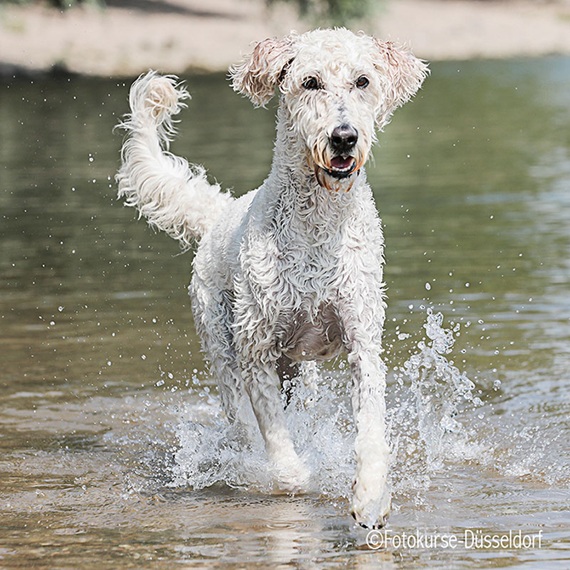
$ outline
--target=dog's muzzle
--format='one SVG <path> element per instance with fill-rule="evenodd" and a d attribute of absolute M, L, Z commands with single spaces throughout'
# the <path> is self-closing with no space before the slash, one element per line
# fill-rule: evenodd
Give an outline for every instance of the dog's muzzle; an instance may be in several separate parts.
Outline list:
<path fill-rule="evenodd" d="M 329 144 L 335 155 L 330 162 L 330 166 L 327 170 L 327 173 L 336 178 L 341 179 L 350 176 L 355 170 L 357 166 L 357 161 L 351 154 L 358 141 L 358 131 L 350 125 L 346 124 L 342 124 L 334 129 L 329 138 Z"/>
<path fill-rule="evenodd" d="M 316 174 L 319 184 L 331 190 L 339 190 L 343 181 L 359 171 L 362 166 L 353 155 L 358 139 L 358 131 L 353 127 L 347 124 L 341 124 L 334 129 L 328 139 L 329 148 L 333 157 L 324 164 L 316 166 Z M 348 185 L 344 184 L 342 186 L 347 192 L 352 186 L 352 182 Z"/>

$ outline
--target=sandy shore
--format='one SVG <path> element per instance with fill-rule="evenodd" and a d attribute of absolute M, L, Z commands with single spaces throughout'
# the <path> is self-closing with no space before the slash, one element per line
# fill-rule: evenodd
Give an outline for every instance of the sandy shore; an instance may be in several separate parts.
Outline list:
<path fill-rule="evenodd" d="M 223 71 L 250 48 L 251 42 L 271 36 L 282 35 L 293 29 L 302 31 L 311 25 L 299 20 L 287 6 L 269 11 L 262 0 L 108 0 L 106 9 L 76 8 L 63 12 L 40 6 L 0 5 L 0 67 L 6 73 L 15 70 L 45 71 L 56 67 L 79 73 L 107 76 L 133 76 L 149 68 L 178 73 L 190 70 Z M 570 55 L 570 0 L 387 0 L 385 7 L 364 28 L 380 37 L 409 44 L 417 55 L 429 60 L 534 56 L 556 53 Z"/>

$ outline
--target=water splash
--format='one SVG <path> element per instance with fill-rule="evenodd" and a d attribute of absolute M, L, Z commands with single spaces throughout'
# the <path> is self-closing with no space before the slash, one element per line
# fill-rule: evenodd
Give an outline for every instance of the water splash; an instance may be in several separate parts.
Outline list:
<path fill-rule="evenodd" d="M 175 462 L 172 468 L 171 487 L 189 486 L 197 490 L 223 483 L 232 488 L 245 488 L 269 492 L 271 484 L 264 454 L 263 444 L 260 437 L 244 444 L 235 427 L 228 423 L 222 410 L 220 399 L 215 395 L 203 391 L 198 394 L 202 401 L 187 403 L 181 411 L 183 421 L 178 425 L 176 432 L 180 446 L 175 455 Z"/>
<path fill-rule="evenodd" d="M 473 433 L 461 421 L 463 411 L 482 405 L 480 399 L 474 396 L 474 383 L 447 358 L 452 350 L 459 327 L 444 329 L 442 314 L 428 310 L 424 327 L 425 335 L 404 365 L 394 373 L 395 381 L 389 384 L 389 423 L 393 453 L 392 484 L 396 493 L 408 493 L 412 490 L 426 489 L 431 474 L 441 468 L 449 457 L 466 459 L 481 452 Z M 314 490 L 326 496 L 344 498 L 350 495 L 354 470 L 353 444 L 355 436 L 350 399 L 351 379 L 341 363 L 337 371 L 306 372 L 314 376 L 296 386 L 286 410 L 288 426 L 296 447 L 311 470 Z M 230 487 L 270 492 L 273 486 L 261 436 L 246 443 L 226 421 L 217 395 L 204 388 L 185 406 L 177 433 L 180 446 L 172 470 L 172 486 L 189 486 L 197 490 L 221 483 Z"/>
<path fill-rule="evenodd" d="M 393 440 L 393 452 L 392 485 L 396 495 L 413 495 L 417 504 L 422 504 L 433 477 L 452 463 L 483 459 L 489 453 L 486 444 L 481 442 L 474 420 L 474 412 L 484 403 L 475 394 L 475 384 L 461 371 L 457 368 L 450 356 L 461 327 L 457 324 L 445 329 L 443 315 L 428 308 L 424 325 L 424 338 L 417 343 L 413 352 L 402 366 L 395 371 L 396 384 L 392 387 L 394 401 L 389 408 L 389 418 Z"/>
<path fill-rule="evenodd" d="M 273 482 L 262 438 L 258 433 L 252 440 L 245 441 L 242 434 L 225 419 L 218 395 L 201 393 L 201 403 L 187 403 L 182 413 L 184 419 L 176 429 L 180 447 L 176 454 L 171 486 L 190 486 L 196 490 L 222 483 L 233 488 L 247 489 L 268 493 L 273 490 Z M 286 408 L 287 423 L 296 448 L 313 474 L 312 486 L 314 490 L 325 495 L 340 497 L 348 496 L 351 486 L 354 467 L 352 455 L 354 432 L 344 374 L 336 372 L 316 375 L 313 383 L 303 382 L 296 387 Z"/>
<path fill-rule="evenodd" d="M 474 396 L 475 384 L 448 359 L 447 355 L 451 354 L 455 341 L 455 335 L 459 333 L 459 324 L 449 329 L 443 328 L 443 315 L 428 309 L 426 322 L 424 326 L 426 338 L 417 344 L 416 350 L 399 370 L 397 376 L 400 392 L 406 404 L 397 420 L 401 427 L 415 428 L 418 439 L 424 447 L 427 460 L 427 468 L 438 469 L 453 450 L 464 455 L 470 452 L 467 440 L 472 433 L 461 421 L 461 413 L 468 407 L 472 409 L 484 404 L 479 397 Z"/>

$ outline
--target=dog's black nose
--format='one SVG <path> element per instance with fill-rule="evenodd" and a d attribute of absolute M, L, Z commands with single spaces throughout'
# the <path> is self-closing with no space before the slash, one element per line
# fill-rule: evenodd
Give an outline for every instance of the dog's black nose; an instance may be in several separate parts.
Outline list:
<path fill-rule="evenodd" d="M 340 154 L 347 154 L 356 145 L 358 138 L 358 131 L 353 127 L 347 124 L 342 124 L 336 127 L 331 134 L 330 141 L 333 150 Z"/>

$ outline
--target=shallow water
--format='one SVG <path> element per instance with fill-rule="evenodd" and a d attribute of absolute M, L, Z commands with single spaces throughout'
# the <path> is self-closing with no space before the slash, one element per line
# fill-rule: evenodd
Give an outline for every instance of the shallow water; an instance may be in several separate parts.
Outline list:
<path fill-rule="evenodd" d="M 192 253 L 182 254 L 168 237 L 153 232 L 116 201 L 113 180 L 121 137 L 110 132 L 126 108 L 127 86 L 110 81 L 75 79 L 19 80 L 0 84 L 0 447 L 0 566 L 31 568 L 312 567 L 405 568 L 570 568 L 569 371 L 570 367 L 570 60 L 559 57 L 526 61 L 435 64 L 422 94 L 397 114 L 382 136 L 368 172 L 385 225 L 389 306 L 385 345 L 388 365 L 394 508 L 386 534 L 367 535 L 347 514 L 353 465 L 348 376 L 342 359 L 318 374 L 318 393 L 297 393 L 287 415 L 298 445 L 313 471 L 313 492 L 305 496 L 274 495 L 260 442 L 244 450 L 237 445 L 221 414 L 214 383 L 205 370 L 193 328 L 186 290 Z M 228 88 L 222 76 L 189 78 L 193 100 L 183 116 L 174 150 L 204 164 L 218 181 L 239 193 L 259 184 L 268 171 L 273 133 L 273 112 L 254 110 Z"/>

